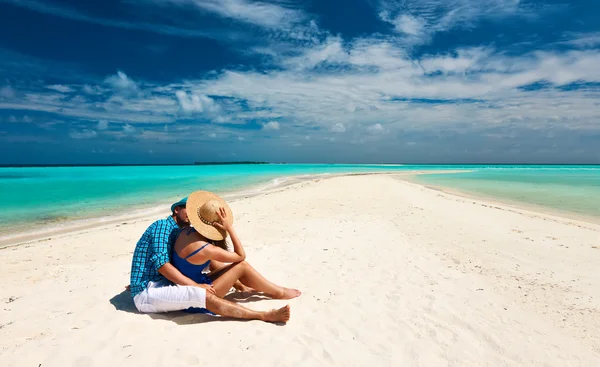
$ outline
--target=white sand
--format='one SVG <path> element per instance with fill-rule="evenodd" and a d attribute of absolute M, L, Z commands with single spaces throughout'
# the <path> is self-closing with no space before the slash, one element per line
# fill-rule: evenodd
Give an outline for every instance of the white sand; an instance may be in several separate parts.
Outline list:
<path fill-rule="evenodd" d="M 118 366 L 237 365 L 260 366 L 332 365 L 409 366 L 600 366 L 600 229 L 598 225 L 517 210 L 447 194 L 402 181 L 391 175 L 339 177 L 302 183 L 264 195 L 232 202 L 236 225 L 248 252 L 248 261 L 272 281 L 304 291 L 302 297 L 290 301 L 293 317 L 285 327 L 259 322 L 224 321 L 209 316 L 178 313 L 148 316 L 135 312 L 129 294 L 121 291 L 128 282 L 131 255 L 138 237 L 155 218 L 139 219 L 125 224 L 100 227 L 2 250 L 2 287 L 0 291 L 0 366 Z M 260 310 L 282 305 L 284 301 L 263 300 L 244 304 Z"/>

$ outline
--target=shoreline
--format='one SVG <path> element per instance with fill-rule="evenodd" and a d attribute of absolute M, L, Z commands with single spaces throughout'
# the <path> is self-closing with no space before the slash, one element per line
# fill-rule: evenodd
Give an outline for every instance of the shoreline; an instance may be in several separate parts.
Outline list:
<path fill-rule="evenodd" d="M 600 225 L 600 217 L 582 214 L 571 211 L 531 203 L 523 201 L 512 200 L 507 198 L 501 198 L 446 186 L 420 182 L 414 177 L 408 177 L 405 181 L 432 190 L 451 195 L 467 200 L 473 200 L 478 202 L 478 204 L 485 205 L 498 209 L 508 210 L 521 213 L 526 213 L 530 215 L 537 215 L 551 218 L 555 220 L 559 219 L 565 221 L 573 221 L 596 225 Z"/>
<path fill-rule="evenodd" d="M 463 200 L 474 200 L 473 204 L 477 204 L 528 215 L 536 215 L 563 222 L 574 221 L 584 224 L 600 225 L 600 217 L 587 216 L 572 212 L 520 201 L 514 201 L 461 190 L 450 187 L 419 182 L 415 176 L 431 174 L 449 174 L 467 172 L 469 170 L 416 170 L 414 171 L 386 172 L 357 172 L 309 174 L 277 177 L 264 183 L 254 185 L 237 190 L 225 192 L 219 194 L 225 199 L 231 202 L 242 199 L 265 195 L 306 182 L 337 177 L 371 175 L 386 175 L 428 189 L 454 196 Z M 56 237 L 61 237 L 74 233 L 78 233 L 104 227 L 116 227 L 134 222 L 158 218 L 161 213 L 167 216 L 170 203 L 137 208 L 134 213 L 119 215 L 107 215 L 82 219 L 72 219 L 56 224 L 40 227 L 20 236 L 16 232 L 0 237 L 0 250 L 12 247 L 39 242 L 44 242 Z M 272 183 L 281 179 L 281 182 Z"/>
<path fill-rule="evenodd" d="M 24 234 L 20 234 L 20 228 L 5 231 L 6 235 L 0 236 L 0 249 L 17 246 L 34 242 L 43 242 L 57 236 L 62 236 L 70 233 L 81 232 L 106 226 L 112 226 L 121 222 L 129 222 L 158 217 L 161 213 L 167 215 L 172 201 L 179 199 L 174 197 L 171 201 L 155 205 L 135 208 L 133 213 L 118 215 L 109 215 L 94 216 L 87 218 L 72 218 L 50 224 L 41 224 Z M 286 187 L 317 179 L 345 176 L 362 175 L 392 174 L 391 172 L 376 172 L 325 173 L 311 174 L 304 174 L 288 176 L 279 176 L 262 183 L 253 185 L 236 190 L 219 193 L 224 199 L 231 201 L 258 196 L 270 193 Z M 445 171 L 441 170 L 433 170 L 429 171 L 409 171 L 392 173 L 402 175 L 432 173 L 449 173 L 464 172 L 464 170 Z"/>
<path fill-rule="evenodd" d="M 303 296 L 287 301 L 230 293 L 225 297 L 257 311 L 291 305 L 292 318 L 286 327 L 253 321 L 243 322 L 183 312 L 140 314 L 123 286 L 130 280 L 132 255 L 140 235 L 156 218 L 150 217 L 66 234 L 2 251 L 5 264 L 0 315 L 0 365 L 152 365 L 164 360 L 172 364 L 247 364 L 264 366 L 386 364 L 497 366 L 596 366 L 600 361 L 600 316 L 600 277 L 596 269 L 600 259 L 599 226 L 538 214 L 487 205 L 488 201 L 468 199 L 409 182 L 410 174 L 358 174 L 316 178 L 231 202 L 236 228 L 253 268 L 278 285 L 301 289 Z M 198 356 L 198 350 L 181 349 L 181 340 L 191 340 L 211 351 Z"/>

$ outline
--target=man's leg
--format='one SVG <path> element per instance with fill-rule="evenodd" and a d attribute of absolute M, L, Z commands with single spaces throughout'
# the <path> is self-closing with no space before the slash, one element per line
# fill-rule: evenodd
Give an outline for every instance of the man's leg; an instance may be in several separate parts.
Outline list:
<path fill-rule="evenodd" d="M 185 286 L 173 285 L 166 281 L 162 281 L 155 283 L 150 283 L 148 288 L 143 292 L 135 297 L 134 301 L 139 311 L 147 313 L 152 313 L 184 310 L 191 307 L 201 308 L 205 308 L 218 315 L 241 319 L 253 319 L 274 322 L 288 322 L 290 315 L 290 310 L 289 305 L 276 310 L 266 311 L 256 311 L 248 309 L 238 304 L 227 301 L 207 292 L 203 288 L 191 286 Z"/>
<path fill-rule="evenodd" d="M 267 322 L 287 322 L 290 317 L 290 306 L 288 305 L 276 310 L 266 311 L 254 311 L 232 302 L 227 301 L 212 294 L 207 294 L 206 303 L 206 309 L 218 315 L 240 319 L 255 320 L 261 320 Z"/>

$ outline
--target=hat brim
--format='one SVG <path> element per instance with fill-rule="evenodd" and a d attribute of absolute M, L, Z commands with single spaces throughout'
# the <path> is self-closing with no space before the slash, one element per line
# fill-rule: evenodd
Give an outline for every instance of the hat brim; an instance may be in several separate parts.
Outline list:
<path fill-rule="evenodd" d="M 184 207 L 186 206 L 186 202 L 182 201 L 178 201 L 180 202 L 173 203 L 171 206 L 171 212 L 175 212 L 174 211 L 175 208 L 183 206 Z"/>
<path fill-rule="evenodd" d="M 227 203 L 220 197 L 212 192 L 204 191 L 196 191 L 189 195 L 186 205 L 186 208 L 189 220 L 191 224 L 196 230 L 199 233 L 207 239 L 218 241 L 225 239 L 227 236 L 227 232 L 205 223 L 200 219 L 199 212 L 200 207 L 206 202 L 210 200 L 216 200 L 220 202 L 220 206 L 225 208 L 228 217 L 231 218 L 231 222 L 233 223 L 233 214 Z"/>

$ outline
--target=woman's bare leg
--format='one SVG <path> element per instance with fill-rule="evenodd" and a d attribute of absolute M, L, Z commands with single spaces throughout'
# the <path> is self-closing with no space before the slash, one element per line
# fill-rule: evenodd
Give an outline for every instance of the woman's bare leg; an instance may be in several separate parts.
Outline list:
<path fill-rule="evenodd" d="M 244 284 L 251 287 L 257 291 L 265 293 L 273 298 L 280 299 L 290 299 L 300 296 L 301 292 L 297 290 L 283 287 L 277 285 L 272 283 L 266 279 L 247 263 L 244 261 L 239 263 L 231 264 L 218 278 L 213 281 L 213 287 L 216 293 L 220 297 L 224 297 L 235 282 L 239 280 Z"/>
<path fill-rule="evenodd" d="M 213 260 L 211 260 L 209 267 L 212 272 L 208 275 L 213 281 L 222 275 L 227 268 L 230 264 L 225 263 Z M 249 293 L 255 290 L 250 287 L 243 284 L 238 280 L 233 284 L 233 288 L 241 292 L 247 292 Z"/>
<path fill-rule="evenodd" d="M 259 311 L 251 310 L 240 305 L 223 299 L 209 293 L 206 294 L 206 309 L 218 315 L 240 319 L 255 320 L 261 320 L 267 322 L 287 322 L 290 317 L 290 306 L 288 305 L 276 310 L 266 311 Z"/>

